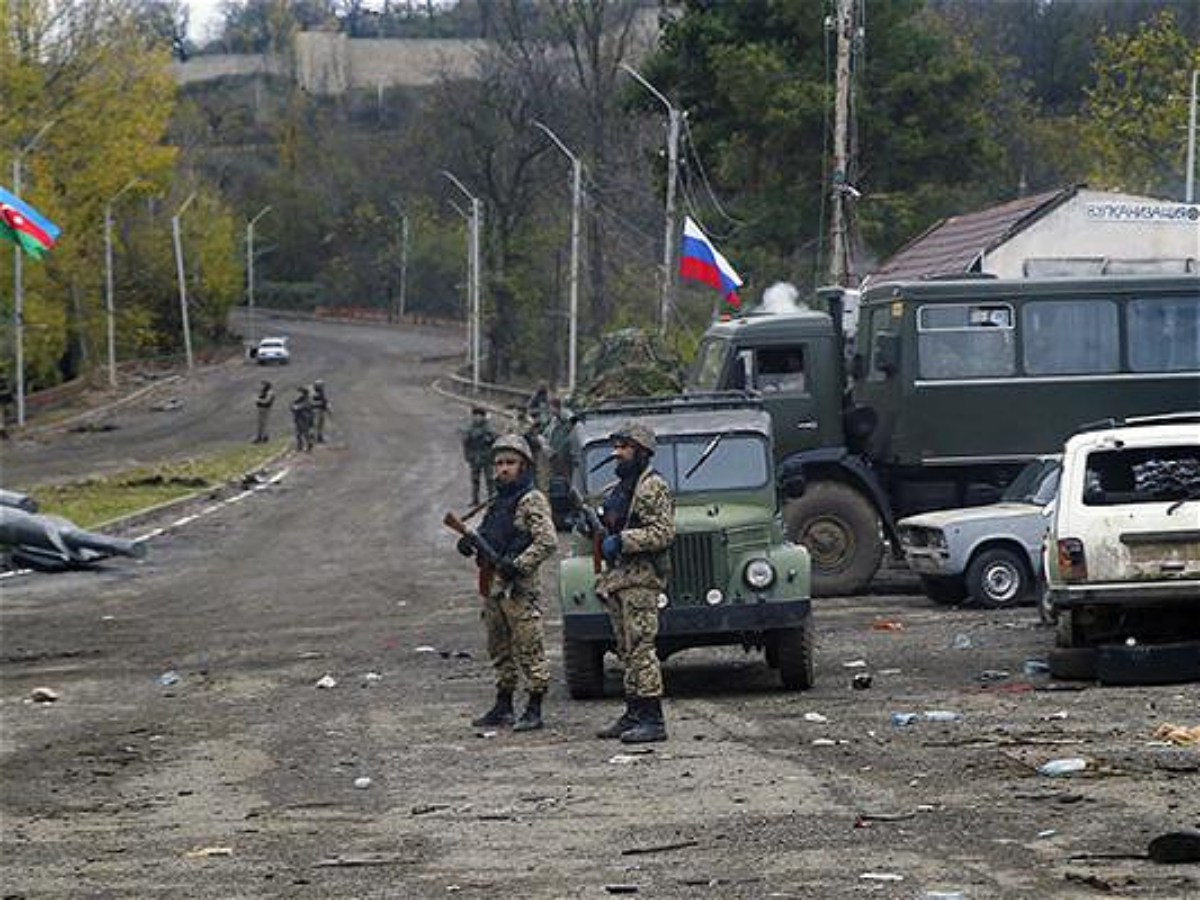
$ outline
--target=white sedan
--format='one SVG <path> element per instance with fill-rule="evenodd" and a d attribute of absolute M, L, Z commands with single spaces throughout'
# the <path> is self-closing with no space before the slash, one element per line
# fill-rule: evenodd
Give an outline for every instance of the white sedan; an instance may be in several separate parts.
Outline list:
<path fill-rule="evenodd" d="M 255 357 L 259 365 L 277 364 L 284 365 L 290 363 L 290 353 L 288 349 L 286 337 L 267 337 L 260 341 L 255 352 Z"/>

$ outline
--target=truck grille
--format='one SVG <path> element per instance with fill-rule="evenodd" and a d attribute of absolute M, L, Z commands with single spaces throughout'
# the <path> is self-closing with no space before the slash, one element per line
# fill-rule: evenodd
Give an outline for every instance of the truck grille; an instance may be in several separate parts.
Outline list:
<path fill-rule="evenodd" d="M 671 551 L 672 575 L 668 588 L 668 593 L 673 603 L 687 603 L 704 602 L 705 595 L 709 589 L 723 585 L 724 578 L 718 580 L 718 576 L 723 574 L 724 565 L 718 566 L 718 558 L 723 564 L 723 555 L 718 556 L 719 548 L 715 545 L 716 534 L 677 534 Z"/>

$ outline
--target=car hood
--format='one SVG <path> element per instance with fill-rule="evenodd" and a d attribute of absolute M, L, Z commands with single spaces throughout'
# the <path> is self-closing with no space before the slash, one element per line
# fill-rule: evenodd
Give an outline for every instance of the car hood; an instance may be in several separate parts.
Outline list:
<path fill-rule="evenodd" d="M 990 522 L 1041 515 L 1044 508 L 1033 503 L 1007 502 L 977 507 L 961 508 L 931 512 L 908 517 L 900 521 L 897 525 L 946 530 L 953 527 L 975 522 Z"/>

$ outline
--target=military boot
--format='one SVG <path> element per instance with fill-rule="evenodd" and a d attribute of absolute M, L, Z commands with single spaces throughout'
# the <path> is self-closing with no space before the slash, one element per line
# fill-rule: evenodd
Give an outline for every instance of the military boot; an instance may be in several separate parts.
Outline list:
<path fill-rule="evenodd" d="M 626 731 L 633 727 L 638 722 L 634 713 L 634 698 L 626 694 L 625 701 L 625 709 L 619 718 L 611 725 L 597 732 L 596 737 L 603 739 L 618 739 Z"/>
<path fill-rule="evenodd" d="M 486 713 L 472 721 L 472 726 L 478 728 L 482 727 L 511 726 L 514 721 L 513 702 L 513 693 L 511 689 L 498 689 L 493 707 Z"/>
<path fill-rule="evenodd" d="M 657 697 L 635 699 L 635 713 L 637 721 L 632 727 L 621 733 L 620 740 L 624 743 L 644 743 L 666 741 L 667 735 L 661 705 L 661 698 Z"/>
<path fill-rule="evenodd" d="M 543 696 L 543 692 L 530 692 L 525 710 L 513 726 L 513 732 L 519 732 L 537 730 L 543 728 L 543 723 L 541 715 L 541 707 Z"/>

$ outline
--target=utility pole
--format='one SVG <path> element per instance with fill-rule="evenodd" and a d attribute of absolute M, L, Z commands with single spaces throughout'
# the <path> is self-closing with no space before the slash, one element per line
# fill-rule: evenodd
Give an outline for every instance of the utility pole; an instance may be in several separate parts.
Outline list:
<path fill-rule="evenodd" d="M 571 184 L 572 190 L 572 205 L 570 251 L 568 343 L 568 376 L 567 393 L 572 396 L 576 390 L 577 374 L 578 307 L 581 221 L 583 186 L 582 188 L 582 162 L 578 156 L 569 150 L 553 131 L 542 123 L 535 120 L 534 124 L 548 136 L 570 161 L 572 166 Z"/>
<path fill-rule="evenodd" d="M 254 271 L 255 265 L 255 226 L 260 219 L 272 210 L 273 206 L 267 205 L 249 220 L 246 229 L 247 304 L 248 310 L 248 337 L 250 344 L 254 346 L 256 335 L 255 277 Z"/>
<path fill-rule="evenodd" d="M 181 216 L 196 197 L 196 193 L 192 192 L 171 219 L 173 240 L 176 260 L 177 275 L 181 314 L 181 319 L 184 341 L 186 364 L 189 374 L 193 371 L 194 367 L 190 329 L 188 304 L 180 222 Z"/>
<path fill-rule="evenodd" d="M 660 305 L 660 334 L 665 334 L 670 315 L 673 309 L 674 263 L 678 229 L 676 221 L 676 199 L 678 164 L 678 145 L 683 114 L 661 92 L 629 65 L 622 63 L 621 68 L 642 85 L 665 106 L 668 112 L 668 134 L 667 147 L 668 165 L 665 210 L 665 234 L 664 238 L 662 295 Z"/>
<path fill-rule="evenodd" d="M 24 324 L 23 317 L 23 250 L 18 241 L 14 248 L 14 315 L 16 396 L 17 406 L 17 426 L 24 426 L 25 422 Z M 57 120 L 53 119 L 44 124 L 26 144 L 15 151 L 12 164 L 13 193 L 20 198 L 22 188 L 23 155 L 31 151 Z"/>
<path fill-rule="evenodd" d="M 481 292 L 480 287 L 482 270 L 481 261 L 482 219 L 483 213 L 482 202 L 467 190 L 464 184 L 448 170 L 442 170 L 442 175 L 458 188 L 471 203 L 470 232 L 471 271 L 470 290 L 471 322 L 471 359 L 473 392 L 478 393 L 480 381 Z"/>
<path fill-rule="evenodd" d="M 399 295 L 399 316 L 402 321 L 406 313 L 406 299 L 407 273 L 409 246 L 409 218 L 405 212 L 401 216 L 401 249 Z"/>
<path fill-rule="evenodd" d="M 1186 182 L 1185 199 L 1188 204 L 1194 202 L 1195 196 L 1194 188 L 1195 178 L 1196 145 L 1197 127 L 1198 78 L 1200 78 L 1200 70 L 1193 70 L 1191 81 L 1189 120 L 1186 167 Z"/>
<path fill-rule="evenodd" d="M 473 256 L 470 235 L 470 226 L 471 216 L 456 203 L 450 199 L 449 204 L 460 216 L 467 223 L 468 231 L 466 246 L 466 281 L 463 305 L 464 320 L 466 325 L 465 359 L 470 362 L 473 343 L 473 325 L 470 310 L 471 286 L 473 282 Z"/>
<path fill-rule="evenodd" d="M 848 176 L 850 157 L 849 145 L 852 83 L 852 55 L 857 26 L 856 20 L 857 0 L 837 0 L 834 26 L 836 33 L 836 83 L 831 192 L 830 256 L 829 279 L 831 284 L 845 285 L 849 272 L 849 243 L 846 206 L 849 187 Z"/>
<path fill-rule="evenodd" d="M 113 231 L 113 205 L 122 195 L 139 183 L 139 179 L 134 178 L 123 187 L 105 204 L 104 221 L 105 267 L 105 288 L 107 331 L 107 353 L 110 387 L 115 390 L 118 386 L 115 347 L 115 314 L 112 229 Z"/>

